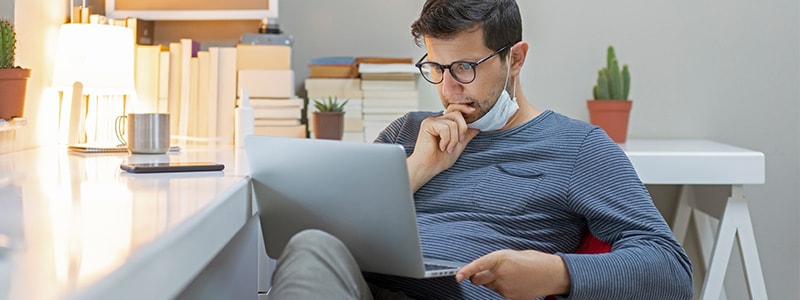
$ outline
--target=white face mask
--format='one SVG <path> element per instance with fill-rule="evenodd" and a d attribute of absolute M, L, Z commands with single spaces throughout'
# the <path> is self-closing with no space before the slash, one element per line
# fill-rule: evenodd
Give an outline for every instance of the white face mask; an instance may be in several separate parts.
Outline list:
<path fill-rule="evenodd" d="M 515 98 L 511 98 L 508 92 L 504 89 L 494 106 L 484 115 L 479 119 L 469 124 L 468 123 L 468 128 L 472 128 L 477 129 L 483 132 L 488 131 L 495 131 L 501 129 L 507 124 L 509 120 L 519 108 Z"/>
<path fill-rule="evenodd" d="M 504 127 L 519 108 L 516 97 L 512 98 L 506 90 L 509 77 L 510 65 L 508 65 L 506 81 L 504 85 L 504 88 L 494 106 L 484 115 L 479 119 L 469 124 L 468 123 L 468 128 L 472 128 L 480 130 L 482 132 L 499 130 Z M 510 54 L 506 62 L 510 62 Z"/>

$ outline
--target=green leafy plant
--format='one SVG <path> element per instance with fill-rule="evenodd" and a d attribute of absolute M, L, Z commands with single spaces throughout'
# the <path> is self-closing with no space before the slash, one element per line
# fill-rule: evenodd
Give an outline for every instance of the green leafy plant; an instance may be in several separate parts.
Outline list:
<path fill-rule="evenodd" d="M 328 99 L 314 100 L 314 105 L 319 112 L 342 112 L 345 106 L 349 101 L 349 99 L 342 101 L 344 102 L 339 102 L 338 97 L 328 97 Z"/>
<path fill-rule="evenodd" d="M 7 69 L 14 68 L 15 57 L 16 35 L 13 25 L 9 20 L 4 19 L 0 19 L 0 69 Z"/>
<path fill-rule="evenodd" d="M 601 100 L 628 100 L 628 97 L 630 89 L 630 73 L 627 65 L 623 65 L 622 69 L 620 72 L 619 64 L 613 46 L 609 46 L 607 52 L 607 65 L 599 70 L 598 75 L 597 82 L 593 89 L 594 99 Z"/>

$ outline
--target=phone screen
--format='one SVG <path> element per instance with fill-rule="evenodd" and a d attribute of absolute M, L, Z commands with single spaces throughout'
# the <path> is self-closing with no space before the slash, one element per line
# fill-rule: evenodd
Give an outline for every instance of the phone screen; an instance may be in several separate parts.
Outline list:
<path fill-rule="evenodd" d="M 151 173 L 174 172 L 187 172 L 210 171 L 220 171 L 224 169 L 224 165 L 219 163 L 211 162 L 170 162 L 168 163 L 125 163 L 120 165 L 120 168 L 125 171 L 133 173 Z"/>

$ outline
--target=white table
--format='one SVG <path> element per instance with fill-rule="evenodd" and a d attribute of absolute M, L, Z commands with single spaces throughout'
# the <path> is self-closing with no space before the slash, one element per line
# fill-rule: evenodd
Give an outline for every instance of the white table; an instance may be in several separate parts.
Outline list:
<path fill-rule="evenodd" d="M 45 148 L 0 155 L 0 299 L 168 299 L 184 295 L 187 285 L 215 288 L 195 281 L 208 263 L 211 267 L 224 247 L 230 247 L 238 232 L 250 236 L 257 230 L 250 194 L 249 172 L 243 162 L 243 152 L 229 148 L 185 150 L 179 154 L 161 155 L 93 154 L 69 154 L 62 148 Z M 673 230 L 679 240 L 683 240 L 691 217 L 695 218 L 695 224 L 707 224 L 706 213 L 721 219 L 718 230 L 704 226 L 697 226 L 708 269 L 702 299 L 717 299 L 722 292 L 722 285 L 733 242 L 738 237 L 741 244 L 750 290 L 754 299 L 767 299 L 766 293 L 747 203 L 742 191 L 743 184 L 764 184 L 764 157 L 762 153 L 704 140 L 630 140 L 622 146 L 645 184 L 684 185 Z M 217 161 L 226 164 L 225 172 L 210 174 L 132 175 L 119 172 L 118 165 L 125 162 L 168 161 Z M 706 197 L 704 188 L 724 186 L 730 193 L 723 197 Z M 723 208 L 716 211 L 703 205 L 719 201 Z"/>
<path fill-rule="evenodd" d="M 743 193 L 743 185 L 752 184 L 763 184 L 765 180 L 765 159 L 763 153 L 705 140 L 629 140 L 624 144 L 620 144 L 630 159 L 643 182 L 650 185 L 683 185 L 673 225 L 673 230 L 677 239 L 682 243 L 686 234 L 690 218 L 694 217 L 707 272 L 700 299 L 718 299 L 724 294 L 723 283 L 734 241 L 738 238 L 740 244 L 745 271 L 752 299 L 767 299 L 766 291 L 747 201 Z M 705 187 L 720 185 L 728 187 L 729 193 L 720 197 L 707 193 Z M 712 227 L 713 222 L 708 216 L 716 217 L 720 221 L 716 229 Z M 715 208 L 712 201 L 720 202 Z"/>
<path fill-rule="evenodd" d="M 230 147 L 222 149 L 185 150 L 178 154 L 160 155 L 96 154 L 70 154 L 61 146 L 0 155 L 0 299 L 172 299 L 181 294 L 184 290 L 253 217 L 249 178 L 236 152 Z M 119 164 L 125 161 L 140 162 L 165 161 L 217 161 L 226 164 L 224 172 L 172 174 L 129 174 L 120 172 Z M 256 298 L 256 286 L 248 294 Z"/>

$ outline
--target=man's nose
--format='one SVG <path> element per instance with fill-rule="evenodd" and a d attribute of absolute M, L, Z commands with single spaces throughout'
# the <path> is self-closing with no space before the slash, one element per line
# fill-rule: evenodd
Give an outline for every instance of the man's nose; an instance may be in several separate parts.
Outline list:
<path fill-rule="evenodd" d="M 449 70 L 447 70 L 442 74 L 443 78 L 441 83 L 441 88 L 443 96 L 451 96 L 456 95 L 462 92 L 463 88 L 462 84 L 455 80 Z"/>

